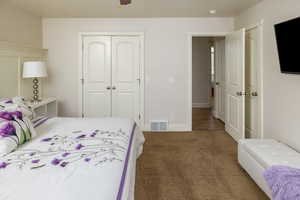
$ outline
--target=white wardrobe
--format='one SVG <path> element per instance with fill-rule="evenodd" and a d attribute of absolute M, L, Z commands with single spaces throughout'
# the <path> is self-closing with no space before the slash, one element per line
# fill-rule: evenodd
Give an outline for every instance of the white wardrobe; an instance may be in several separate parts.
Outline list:
<path fill-rule="evenodd" d="M 82 111 L 84 117 L 121 117 L 132 118 L 138 122 L 141 118 L 142 101 L 141 94 L 142 94 L 141 87 L 142 76 L 141 67 L 141 38 L 137 36 L 83 36 L 82 69 L 82 79 L 83 84 L 82 99 Z"/>

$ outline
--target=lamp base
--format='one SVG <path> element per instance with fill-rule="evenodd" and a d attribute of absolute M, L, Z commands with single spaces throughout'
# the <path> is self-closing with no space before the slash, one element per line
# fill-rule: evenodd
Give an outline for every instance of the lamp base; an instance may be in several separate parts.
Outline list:
<path fill-rule="evenodd" d="M 39 82 L 37 78 L 34 78 L 33 81 L 33 99 L 30 101 L 33 103 L 37 103 L 41 101 L 39 98 L 39 92 L 38 90 L 39 86 L 38 84 Z"/>

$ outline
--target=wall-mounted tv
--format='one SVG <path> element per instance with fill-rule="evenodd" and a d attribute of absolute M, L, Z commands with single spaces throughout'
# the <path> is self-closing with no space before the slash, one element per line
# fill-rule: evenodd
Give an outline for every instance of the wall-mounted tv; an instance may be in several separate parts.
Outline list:
<path fill-rule="evenodd" d="M 300 17 L 295 19 L 294 19 L 278 24 L 275 25 L 275 29 L 277 44 L 278 51 L 281 71 L 282 73 L 299 74 L 300 74 Z"/>

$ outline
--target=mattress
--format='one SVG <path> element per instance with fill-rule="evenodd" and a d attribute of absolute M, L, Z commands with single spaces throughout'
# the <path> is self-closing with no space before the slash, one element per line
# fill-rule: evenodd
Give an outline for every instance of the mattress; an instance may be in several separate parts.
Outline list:
<path fill-rule="evenodd" d="M 100 118 L 90 119 L 68 118 L 45 118 L 40 119 L 35 122 L 38 137 L 27 143 L 19 148 L 14 152 L 0 158 L 0 161 L 9 163 L 6 168 L 0 170 L 0 200 L 18 200 L 22 199 L 27 200 L 87 200 L 132 200 L 134 191 L 135 165 L 137 157 L 141 154 L 144 141 L 143 135 L 133 121 L 128 119 L 114 118 Z"/>
<path fill-rule="evenodd" d="M 270 140 L 248 139 L 246 140 L 241 140 L 239 141 L 239 145 L 245 149 L 258 163 L 266 169 L 267 169 L 275 165 L 283 165 L 292 167 L 296 168 L 300 168 L 300 154 L 286 145 L 275 140 Z"/>

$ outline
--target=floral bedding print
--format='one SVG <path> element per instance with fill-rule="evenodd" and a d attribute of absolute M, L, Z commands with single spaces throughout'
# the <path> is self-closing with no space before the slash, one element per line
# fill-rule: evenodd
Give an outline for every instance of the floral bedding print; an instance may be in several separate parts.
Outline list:
<path fill-rule="evenodd" d="M 22 112 L 23 116 L 27 118 L 32 119 L 33 115 L 33 113 L 31 109 L 26 105 L 25 101 L 26 100 L 22 97 L 16 96 L 18 97 L 2 99 L 0 101 L 0 110 L 1 112 L 5 111 L 12 112 L 17 110 L 18 111 Z"/>
<path fill-rule="evenodd" d="M 15 110 L 17 111 L 9 112 L 6 111 L 0 112 L 0 155 L 3 155 L 9 153 L 14 150 L 19 146 L 17 145 L 21 145 L 30 140 L 36 135 L 33 126 L 31 122 L 28 118 L 24 117 L 22 112 Z"/>
<path fill-rule="evenodd" d="M 32 130 L 29 120 L 25 118 L 23 118 L 23 114 L 19 111 L 15 111 L 13 112 L 0 112 L 0 139 L 9 137 L 13 140 L 19 145 L 23 144 L 28 141 L 32 138 Z"/>
<path fill-rule="evenodd" d="M 41 119 L 34 124 L 41 124 L 36 129 L 38 136 L 29 142 L 22 145 L 15 151 L 4 156 L 0 157 L 0 200 L 18 200 L 22 199 L 39 200 L 72 200 L 127 200 L 132 198 L 134 183 L 135 165 L 137 157 L 141 154 L 144 141 L 144 136 L 138 129 L 133 121 L 129 119 L 115 118 L 84 119 L 74 118 L 51 118 L 47 120 Z"/>
<path fill-rule="evenodd" d="M 0 158 L 0 168 L 16 167 L 19 169 L 27 168 L 32 170 L 44 167 L 65 167 L 80 162 L 97 166 L 107 162 L 123 162 L 123 156 L 127 151 L 129 141 L 129 137 L 121 128 L 117 131 L 95 130 L 86 131 L 78 130 L 62 135 L 57 134 L 50 137 L 41 138 L 39 142 L 44 144 L 42 149 L 24 149 L 16 151 Z"/>
<path fill-rule="evenodd" d="M 11 152 L 16 149 L 18 146 L 23 144 L 32 139 L 36 135 L 35 130 L 31 122 L 28 117 L 32 116 L 32 113 L 28 106 L 26 106 L 23 97 L 15 97 L 11 99 L 4 99 L 0 100 L 0 156 L 4 155 Z M 0 167 L 6 166 L 3 163 Z"/>

